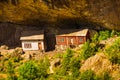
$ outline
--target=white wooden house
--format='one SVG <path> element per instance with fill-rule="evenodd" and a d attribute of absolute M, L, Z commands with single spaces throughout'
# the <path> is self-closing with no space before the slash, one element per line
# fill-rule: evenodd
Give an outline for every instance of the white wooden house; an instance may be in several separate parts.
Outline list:
<path fill-rule="evenodd" d="M 24 51 L 27 50 L 40 50 L 45 51 L 46 49 L 45 43 L 44 40 L 44 31 L 42 30 L 38 31 L 23 31 L 21 35 L 21 38 L 20 39 L 22 43 L 22 47 Z"/>

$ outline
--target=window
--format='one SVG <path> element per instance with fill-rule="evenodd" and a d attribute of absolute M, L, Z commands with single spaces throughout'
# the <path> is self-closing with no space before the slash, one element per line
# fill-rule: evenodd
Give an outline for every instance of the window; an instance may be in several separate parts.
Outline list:
<path fill-rule="evenodd" d="M 64 42 L 65 41 L 64 38 L 60 38 L 59 41 L 60 42 Z"/>
<path fill-rule="evenodd" d="M 24 43 L 24 48 L 32 48 L 32 47 L 31 43 Z"/>
<path fill-rule="evenodd" d="M 79 42 L 83 42 L 83 38 L 79 38 Z"/>
<path fill-rule="evenodd" d="M 61 42 L 64 42 L 64 38 L 61 38 Z"/>

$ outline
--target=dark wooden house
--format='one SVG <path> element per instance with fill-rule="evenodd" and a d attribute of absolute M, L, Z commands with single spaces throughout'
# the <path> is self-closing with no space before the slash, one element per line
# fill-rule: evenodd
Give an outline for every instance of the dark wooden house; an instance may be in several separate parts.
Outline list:
<path fill-rule="evenodd" d="M 77 29 L 72 29 L 68 30 L 64 30 L 58 31 L 58 34 L 56 36 L 56 49 L 59 49 L 63 50 L 67 48 L 68 47 L 72 47 L 72 48 L 80 45 L 85 43 L 87 40 L 88 39 L 90 38 L 90 34 L 88 29 L 81 29 L 83 30 Z"/>

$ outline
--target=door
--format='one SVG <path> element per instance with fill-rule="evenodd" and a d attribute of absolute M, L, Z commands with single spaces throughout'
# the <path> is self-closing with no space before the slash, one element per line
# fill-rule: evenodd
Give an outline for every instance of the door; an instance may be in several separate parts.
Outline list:
<path fill-rule="evenodd" d="M 68 40 L 68 45 L 72 48 L 76 47 L 75 46 L 76 40 L 75 42 L 75 37 L 69 37 Z"/>
<path fill-rule="evenodd" d="M 70 37 L 68 41 L 68 42 L 70 45 L 74 45 L 75 41 L 75 39 L 71 37 Z"/>
<path fill-rule="evenodd" d="M 40 43 L 42 42 L 38 43 L 39 50 L 42 50 L 42 43 Z"/>

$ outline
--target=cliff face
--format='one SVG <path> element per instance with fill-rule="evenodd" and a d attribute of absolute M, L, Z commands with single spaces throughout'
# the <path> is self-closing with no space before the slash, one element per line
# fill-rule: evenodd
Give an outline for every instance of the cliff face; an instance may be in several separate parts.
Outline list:
<path fill-rule="evenodd" d="M 119 25 L 120 27 L 120 22 L 119 24 L 120 18 L 120 13 L 119 15 L 120 9 L 120 0 L 89 0 L 73 0 L 75 1 L 67 0 L 29 0 L 0 0 L 0 21 L 3 22 L 10 22 L 22 24 L 28 25 L 32 25 L 45 27 L 70 28 L 82 27 L 86 27 L 86 26 L 90 28 L 93 27 L 97 28 L 96 27 L 101 26 L 105 28 L 112 29 L 120 30 Z"/>
<path fill-rule="evenodd" d="M 106 28 L 120 30 L 119 28 L 120 24 L 119 22 L 120 20 L 120 16 L 119 11 L 120 13 L 120 7 L 119 9 L 120 5 L 120 0 L 99 0 L 95 1 L 97 0 L 93 0 L 89 2 L 89 12 L 91 13 L 91 17 L 90 18 L 97 21 L 98 22 L 99 22 L 103 24 L 103 27 L 108 27 Z"/>
<path fill-rule="evenodd" d="M 20 45 L 20 43 L 19 39 L 22 28 L 18 27 L 15 26 L 15 25 L 7 23 L 3 23 L 1 24 L 0 25 L 0 45 L 4 45 L 13 46 Z"/>
<path fill-rule="evenodd" d="M 17 47 L 21 46 L 21 40 L 20 42 L 21 33 L 26 30 L 38 30 L 39 28 L 32 26 L 28 26 L 30 27 L 18 24 L 9 23 L 7 22 L 8 23 L 4 22 L 4 23 L 0 23 L 0 47 L 2 45 L 6 45 L 10 47 L 11 48 Z"/>

